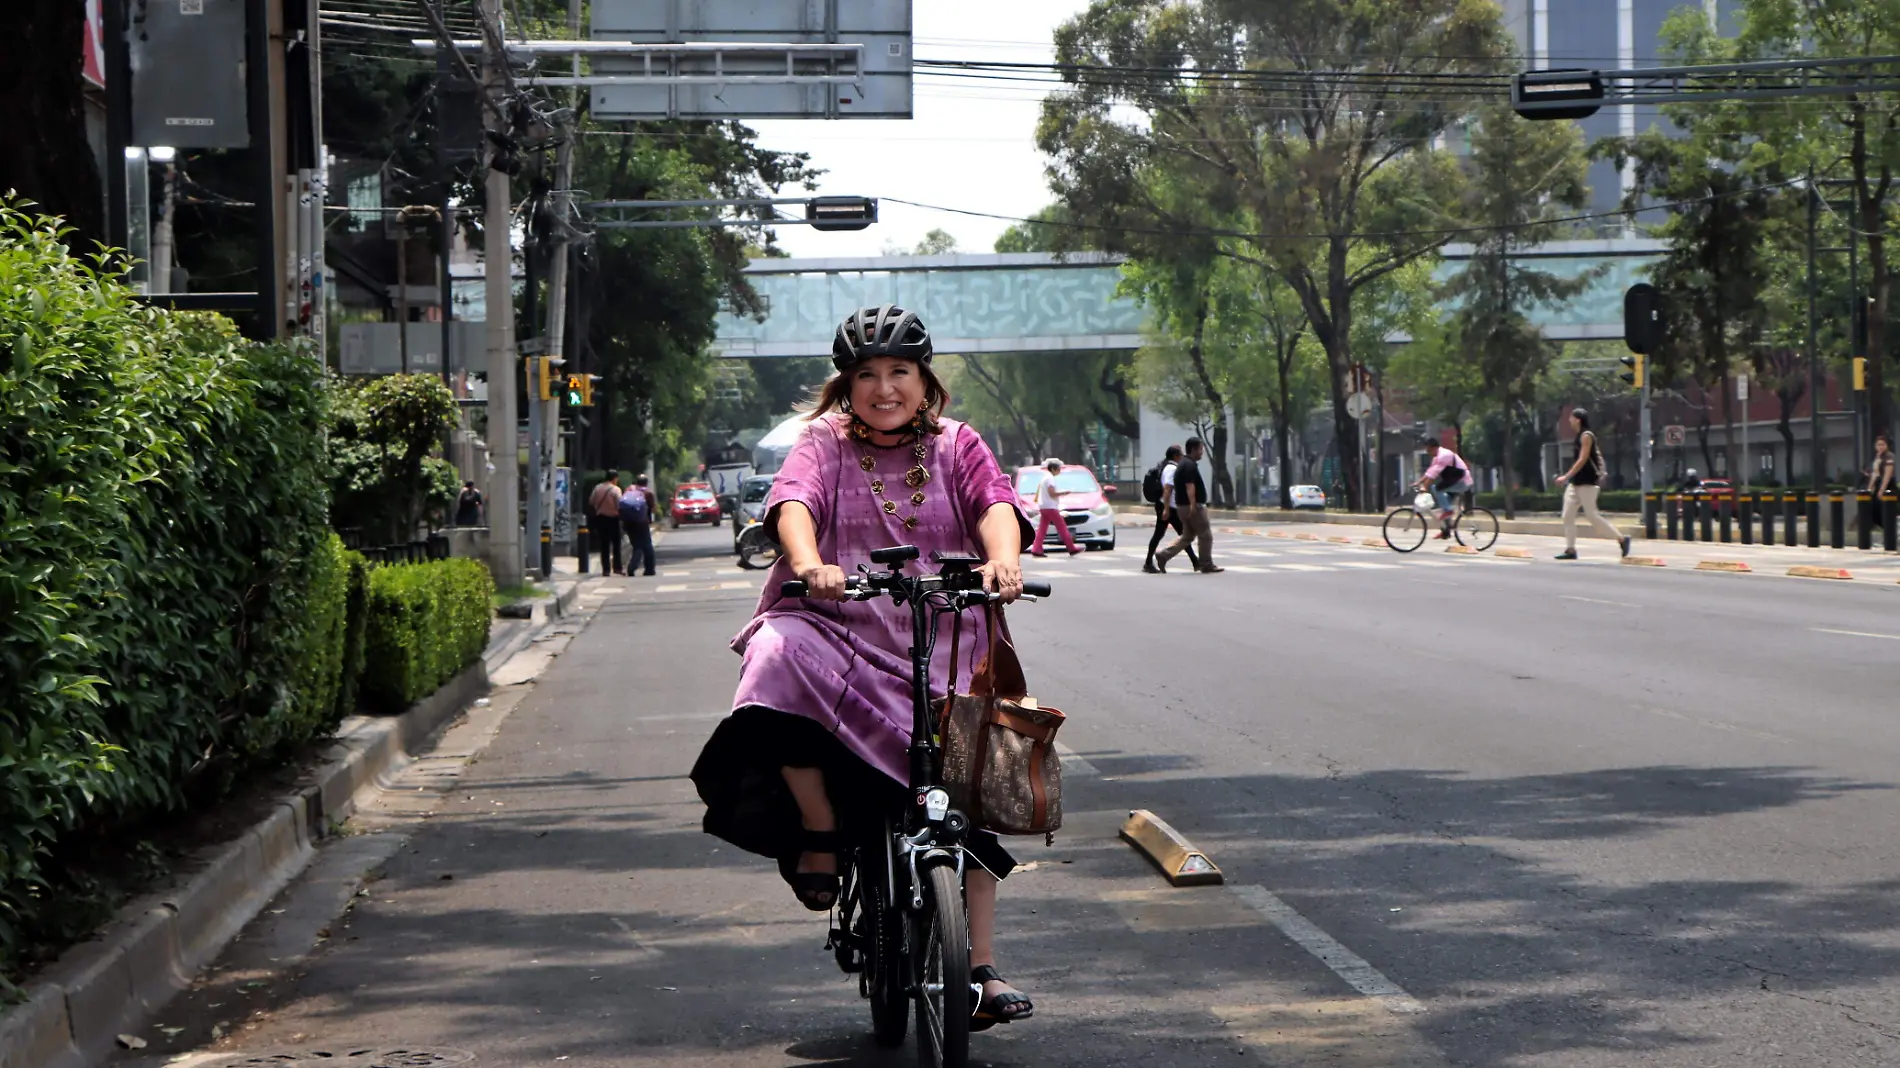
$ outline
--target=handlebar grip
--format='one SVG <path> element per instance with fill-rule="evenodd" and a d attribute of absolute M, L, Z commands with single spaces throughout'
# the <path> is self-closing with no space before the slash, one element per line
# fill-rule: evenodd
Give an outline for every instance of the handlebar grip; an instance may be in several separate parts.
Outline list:
<path fill-rule="evenodd" d="M 782 598 L 803 598 L 809 595 L 809 588 L 806 582 L 802 580 L 791 580 L 781 583 L 780 594 Z"/>
<path fill-rule="evenodd" d="M 1048 582 L 1025 581 L 1023 585 L 1024 594 L 1041 598 L 1046 598 L 1052 595 L 1052 588 Z"/>

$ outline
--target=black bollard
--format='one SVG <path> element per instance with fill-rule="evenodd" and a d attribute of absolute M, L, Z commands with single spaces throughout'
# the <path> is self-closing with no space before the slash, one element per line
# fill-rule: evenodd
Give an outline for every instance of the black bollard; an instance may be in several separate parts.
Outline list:
<path fill-rule="evenodd" d="M 1888 552 L 1900 551 L 1900 526 L 1897 526 L 1897 519 L 1900 519 L 1900 500 L 1893 496 L 1886 496 L 1881 499 L 1880 506 L 1882 515 L 1884 532 L 1884 549 Z"/>
<path fill-rule="evenodd" d="M 1822 505 L 1821 496 L 1805 492 L 1802 495 L 1806 505 L 1807 535 L 1805 540 L 1807 547 L 1816 548 L 1821 547 L 1821 525 Z"/>
<path fill-rule="evenodd" d="M 1845 547 L 1845 504 L 1843 495 L 1829 495 L 1830 547 L 1840 549 Z"/>
<path fill-rule="evenodd" d="M 1730 495 L 1723 495 L 1716 504 L 1719 513 L 1720 541 L 1725 544 L 1732 543 L 1732 514 L 1734 507 L 1734 497 Z"/>
<path fill-rule="evenodd" d="M 1753 516 L 1755 510 L 1756 498 L 1752 496 L 1743 496 L 1738 499 L 1738 516 L 1740 531 L 1740 540 L 1742 545 L 1754 545 L 1754 536 Z"/>
<path fill-rule="evenodd" d="M 552 546 L 551 529 L 547 524 L 542 525 L 540 539 L 540 572 L 543 579 L 550 577 L 552 572 Z"/>
<path fill-rule="evenodd" d="M 579 574 L 589 574 L 589 557 L 588 544 L 589 528 L 583 523 L 576 528 L 576 552 L 578 560 L 578 568 Z"/>
<path fill-rule="evenodd" d="M 1698 513 L 1700 521 L 1700 540 L 1705 543 L 1712 542 L 1714 538 L 1714 512 L 1716 508 L 1716 503 L 1714 499 L 1705 497 L 1698 501 Z"/>
<path fill-rule="evenodd" d="M 1798 516 L 1797 511 L 1799 498 L 1797 494 L 1783 495 L 1784 543 L 1786 547 L 1795 547 L 1798 543 Z"/>
<path fill-rule="evenodd" d="M 1776 544 L 1775 537 L 1775 511 L 1776 497 L 1772 495 L 1764 495 L 1760 500 L 1760 516 L 1762 527 L 1761 541 L 1763 545 L 1772 546 Z"/>
<path fill-rule="evenodd" d="M 1657 513 L 1661 505 L 1661 494 L 1652 494 L 1643 497 L 1643 522 L 1646 540 L 1657 540 L 1658 530 L 1658 517 Z"/>
<path fill-rule="evenodd" d="M 1875 502 L 1869 494 L 1856 494 L 1855 504 L 1857 535 L 1857 547 L 1861 550 L 1871 550 L 1873 546 L 1873 533 L 1875 510 Z"/>
<path fill-rule="evenodd" d="M 1667 499 L 1667 521 L 1666 525 L 1667 539 L 1671 541 L 1679 540 L 1679 531 L 1681 500 L 1680 495 L 1669 495 Z"/>

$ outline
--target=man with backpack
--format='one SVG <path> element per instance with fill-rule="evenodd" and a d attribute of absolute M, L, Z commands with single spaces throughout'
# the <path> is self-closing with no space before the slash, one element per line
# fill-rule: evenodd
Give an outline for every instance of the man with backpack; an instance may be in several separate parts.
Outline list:
<path fill-rule="evenodd" d="M 655 575 L 655 557 L 652 539 L 651 524 L 656 508 L 656 497 L 647 487 L 648 479 L 644 474 L 635 476 L 633 483 L 620 497 L 618 504 L 619 521 L 626 534 L 629 544 L 629 554 L 626 564 L 626 574 L 633 575 L 636 564 L 643 562 L 642 575 L 651 576 Z"/>
<path fill-rule="evenodd" d="M 621 530 L 619 515 L 619 502 L 622 492 L 617 482 L 618 472 L 609 472 L 604 480 L 595 487 L 589 498 L 589 533 L 601 550 L 601 574 L 614 575 L 624 574 L 620 544 Z"/>
<path fill-rule="evenodd" d="M 1156 551 L 1165 532 L 1171 528 L 1177 536 L 1184 533 L 1179 514 L 1173 503 L 1174 478 L 1183 454 L 1181 446 L 1171 445 L 1166 448 L 1164 459 L 1147 473 L 1143 482 L 1144 499 L 1155 505 L 1156 519 L 1142 570 L 1146 573 L 1160 573 L 1155 561 Z M 1192 565 L 1198 570 L 1200 565 L 1198 556 L 1190 546 L 1187 551 Z"/>

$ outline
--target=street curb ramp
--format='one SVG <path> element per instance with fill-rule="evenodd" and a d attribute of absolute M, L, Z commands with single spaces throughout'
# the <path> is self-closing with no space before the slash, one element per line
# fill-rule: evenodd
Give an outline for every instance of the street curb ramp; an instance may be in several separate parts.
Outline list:
<path fill-rule="evenodd" d="M 421 745 L 489 688 L 487 666 L 479 659 L 440 688 L 396 717 L 350 717 L 340 730 L 327 762 L 242 836 L 201 859 L 201 868 L 179 885 L 135 899 L 91 941 L 73 947 L 26 987 L 26 1000 L 0 1014 L 0 1068 L 90 1068 L 115 1052 L 117 1034 L 138 1032 L 240 933 L 243 928 L 314 858 L 316 844 L 355 811 L 358 792 L 388 778 Z"/>

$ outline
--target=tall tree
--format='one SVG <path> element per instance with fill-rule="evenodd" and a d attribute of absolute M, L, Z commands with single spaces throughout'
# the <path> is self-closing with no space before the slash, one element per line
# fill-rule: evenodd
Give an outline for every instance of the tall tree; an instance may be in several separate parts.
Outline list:
<path fill-rule="evenodd" d="M 1144 169 L 1171 166 L 1189 173 L 1212 212 L 1246 219 L 1246 256 L 1282 275 L 1304 306 L 1311 331 L 1328 355 L 1335 439 L 1341 456 L 1356 452 L 1357 425 L 1346 411 L 1355 300 L 1365 287 L 1449 241 L 1447 208 L 1457 200 L 1458 172 L 1447 155 L 1429 146 L 1471 108 L 1476 89 L 1467 76 L 1497 71 L 1508 49 L 1497 7 L 1482 0 L 1287 0 L 1270 4 L 1244 0 L 1100 0 L 1056 32 L 1057 51 L 1072 89 L 1046 99 L 1038 143 L 1051 158 L 1051 185 L 1077 221 L 1096 225 L 1110 245 L 1135 253 L 1137 230 L 1187 222 L 1162 210 L 1145 193 Z M 1345 465 L 1352 501 L 1364 503 L 1357 465 Z"/>
<path fill-rule="evenodd" d="M 1501 426 L 1506 518 L 1515 516 L 1515 409 L 1529 393 L 1552 347 L 1528 316 L 1539 305 L 1553 305 L 1582 291 L 1590 282 L 1589 276 L 1566 278 L 1538 268 L 1517 254 L 1552 237 L 1551 222 L 1588 201 L 1587 166 L 1580 132 L 1570 123 L 1530 123 L 1500 105 L 1482 110 L 1473 134 L 1470 164 L 1474 181 L 1474 217 L 1480 224 L 1467 265 L 1448 283 L 1447 294 L 1461 301 L 1454 318 L 1465 348 L 1476 355 L 1482 379 L 1503 415 Z"/>
<path fill-rule="evenodd" d="M 1388 366 L 1388 394 L 1403 397 L 1417 415 L 1445 424 L 1454 431 L 1455 451 L 1465 456 L 1465 431 L 1470 420 L 1482 411 L 1489 399 L 1480 365 L 1465 353 L 1457 330 L 1452 322 L 1435 317 L 1414 327 L 1410 342 L 1397 351 Z"/>

